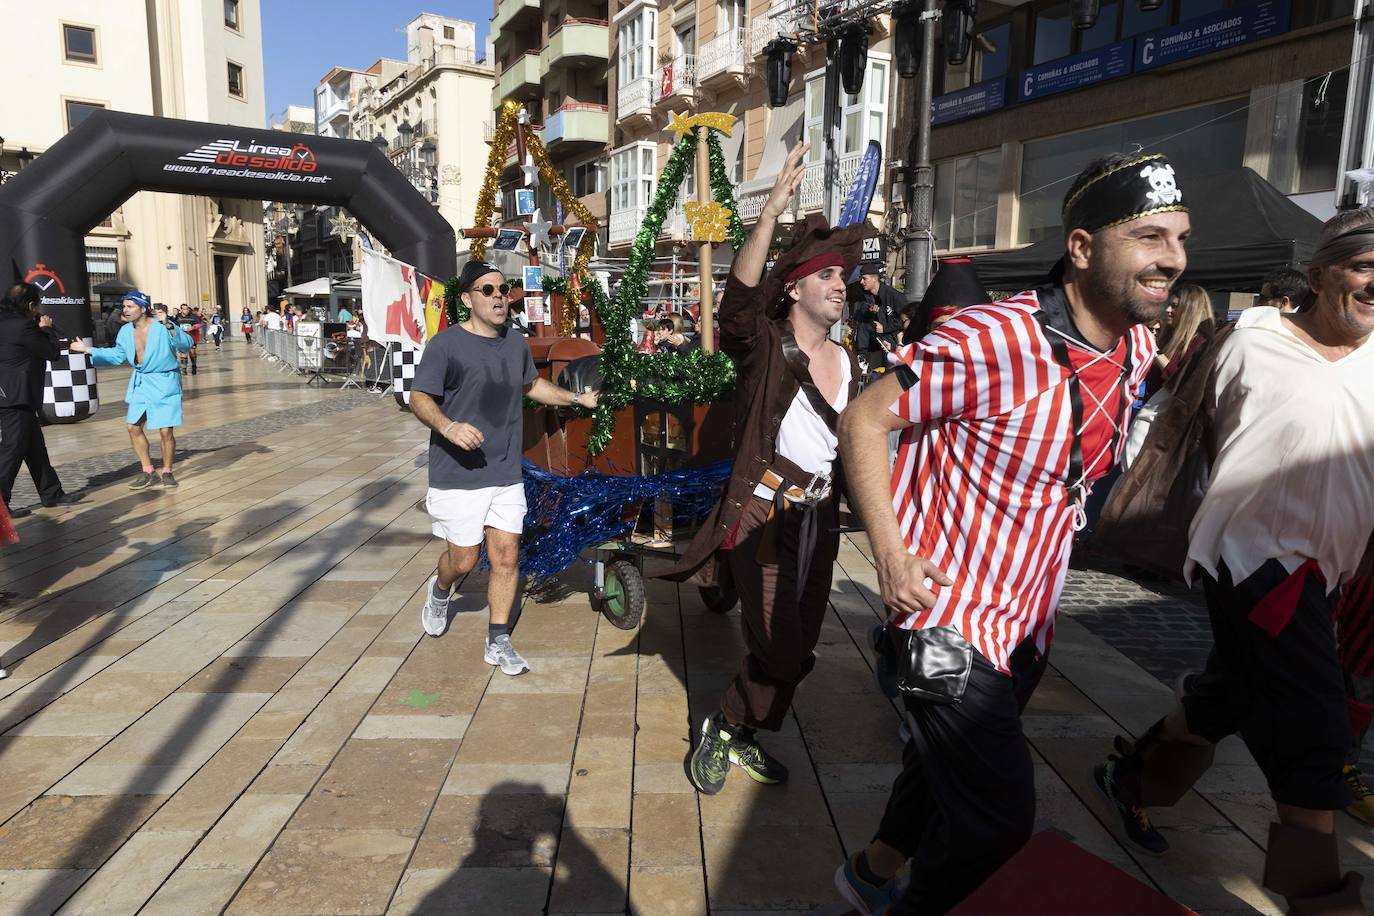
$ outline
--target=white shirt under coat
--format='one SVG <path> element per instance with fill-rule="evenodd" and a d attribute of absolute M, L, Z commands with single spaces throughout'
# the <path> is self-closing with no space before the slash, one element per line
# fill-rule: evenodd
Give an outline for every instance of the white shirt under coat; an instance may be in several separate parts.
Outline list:
<path fill-rule="evenodd" d="M 1191 525 L 1185 574 L 1190 579 L 1198 566 L 1215 576 L 1219 561 L 1225 561 L 1234 582 L 1241 582 L 1271 558 L 1279 560 L 1290 573 L 1309 558 L 1316 560 L 1331 591 L 1354 574 L 1374 528 L 1374 334 L 1354 351 L 1332 363 L 1287 328 L 1277 308 L 1257 307 L 1245 310 L 1217 359 L 1213 399 L 1217 453 L 1205 495 Z"/>
<path fill-rule="evenodd" d="M 776 451 L 803 470 L 813 474 L 830 475 L 837 453 L 838 440 L 802 390 L 799 389 L 781 422 L 776 441 Z M 851 369 L 847 353 L 841 347 L 827 345 L 823 350 L 841 361 L 842 377 L 836 401 L 832 405 L 838 414 L 847 406 Z M 754 494 L 771 501 L 775 494 L 774 490 L 761 483 L 756 486 Z"/>

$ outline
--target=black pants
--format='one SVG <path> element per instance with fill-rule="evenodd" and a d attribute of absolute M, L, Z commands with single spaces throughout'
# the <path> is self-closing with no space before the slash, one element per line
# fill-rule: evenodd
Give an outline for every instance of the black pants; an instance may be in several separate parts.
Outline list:
<path fill-rule="evenodd" d="M 815 508 L 818 537 L 808 562 L 800 558 L 803 509 L 788 509 L 768 523 L 772 502 L 753 495 L 742 514 L 736 547 L 728 552 L 729 569 L 740 600 L 742 627 L 747 653 L 736 676 L 727 687 L 721 701 L 721 711 L 735 724 L 775 731 L 780 729 L 797 687 L 814 667 L 816 646 L 828 606 L 831 580 L 839 543 L 834 499 Z M 764 542 L 769 535 L 776 535 L 771 560 Z M 805 565 L 805 579 L 799 575 Z"/>
<path fill-rule="evenodd" d="M 21 463 L 26 464 L 43 503 L 50 503 L 61 497 L 63 490 L 57 474 L 50 462 L 41 425 L 35 411 L 28 408 L 0 408 L 0 493 L 6 505 L 10 504 L 13 486 Z"/>
<path fill-rule="evenodd" d="M 911 857 L 911 881 L 892 914 L 943 914 L 965 898 L 1029 840 L 1036 816 L 1032 757 L 1021 730 L 1020 713 L 1045 667 L 1046 659 L 1026 643 L 1012 656 L 1013 677 L 1004 675 L 976 650 L 965 694 L 958 705 L 934 705 L 903 697 L 913 735 L 903 752 L 903 770 L 895 782 L 876 838 Z"/>
<path fill-rule="evenodd" d="M 1350 747 L 1350 730 L 1334 623 L 1335 595 L 1327 595 L 1325 583 L 1309 575 L 1292 617 L 1276 637 L 1271 637 L 1247 618 L 1258 602 L 1289 576 L 1280 562 L 1271 559 L 1241 583 L 1235 583 L 1223 563 L 1217 580 L 1202 574 L 1215 643 L 1203 674 L 1192 683 L 1183 703 L 1189 731 L 1213 743 L 1238 732 L 1263 772 L 1276 802 L 1317 810 L 1344 809 L 1351 797 L 1341 771 Z"/>

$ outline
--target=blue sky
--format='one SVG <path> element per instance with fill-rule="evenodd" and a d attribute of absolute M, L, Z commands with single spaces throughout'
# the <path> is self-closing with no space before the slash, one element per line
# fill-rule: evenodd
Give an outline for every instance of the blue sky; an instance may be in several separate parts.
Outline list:
<path fill-rule="evenodd" d="M 267 115 L 269 119 L 290 104 L 313 105 L 313 91 L 320 78 L 333 66 L 368 67 L 379 57 L 406 58 L 405 24 L 418 13 L 427 12 L 473 21 L 477 27 L 477 51 L 480 58 L 485 43 L 493 8 L 492 0 L 418 0 L 419 6 L 396 0 L 260 0 L 262 22 Z"/>

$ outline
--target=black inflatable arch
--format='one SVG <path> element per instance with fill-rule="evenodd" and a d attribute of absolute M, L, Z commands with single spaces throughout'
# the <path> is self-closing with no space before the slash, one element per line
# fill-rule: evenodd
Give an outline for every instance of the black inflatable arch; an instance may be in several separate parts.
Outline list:
<path fill-rule="evenodd" d="M 84 242 L 86 234 L 136 192 L 144 190 L 232 198 L 344 207 L 398 258 L 432 276 L 447 278 L 456 272 L 456 232 L 373 143 L 98 110 L 0 188 L 0 264 L 11 263 L 15 280 L 33 279 L 43 290 L 43 307 L 67 337 L 89 337 L 93 334 Z M 49 402 L 44 409 L 50 421 L 82 420 L 92 410 L 57 413 Z"/>

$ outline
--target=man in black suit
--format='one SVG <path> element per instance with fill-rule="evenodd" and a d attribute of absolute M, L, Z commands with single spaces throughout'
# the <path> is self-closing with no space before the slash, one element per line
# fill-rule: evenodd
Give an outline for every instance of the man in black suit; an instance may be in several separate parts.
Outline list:
<path fill-rule="evenodd" d="M 51 465 L 37 411 L 42 406 L 45 364 L 60 357 L 59 339 L 49 317 L 38 315 L 39 289 L 30 283 L 16 283 L 7 289 L 0 301 L 0 494 L 8 507 L 20 464 L 27 464 L 43 505 L 49 507 L 77 501 L 64 492 L 57 474 Z M 30 510 L 10 511 L 11 516 L 24 517 Z"/>

